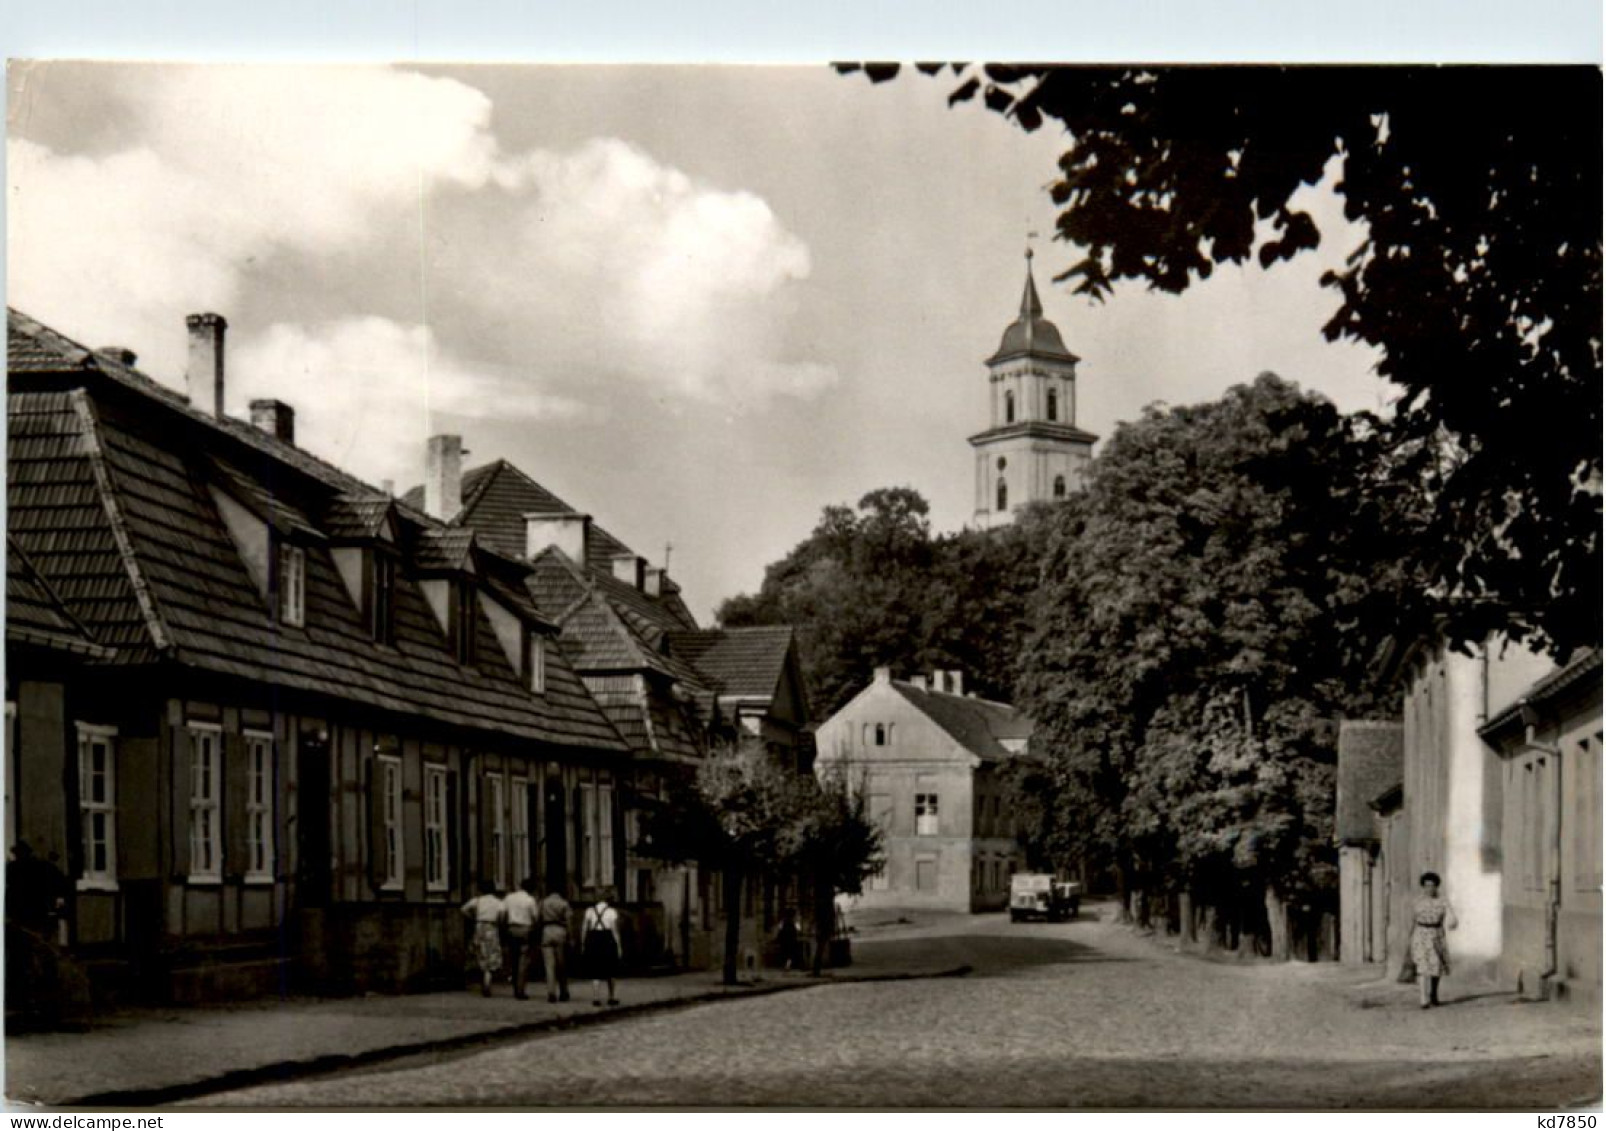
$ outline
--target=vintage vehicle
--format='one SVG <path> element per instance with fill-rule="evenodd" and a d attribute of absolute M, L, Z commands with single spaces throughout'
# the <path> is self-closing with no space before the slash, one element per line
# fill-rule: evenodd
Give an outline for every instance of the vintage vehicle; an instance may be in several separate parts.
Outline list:
<path fill-rule="evenodd" d="M 1019 921 L 1029 918 L 1041 918 L 1051 921 L 1077 917 L 1079 911 L 1081 883 L 1059 880 L 1047 873 L 1017 873 L 1011 877 L 1009 910 L 1011 921 Z"/>

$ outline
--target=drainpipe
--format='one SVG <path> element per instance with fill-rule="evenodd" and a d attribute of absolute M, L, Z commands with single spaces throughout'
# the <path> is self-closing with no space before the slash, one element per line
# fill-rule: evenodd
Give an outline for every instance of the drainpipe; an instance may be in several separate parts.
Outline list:
<path fill-rule="evenodd" d="M 1559 970 L 1559 907 L 1561 899 L 1561 867 L 1562 845 L 1561 813 L 1563 800 L 1562 753 L 1560 744 L 1544 744 L 1535 739 L 1536 726 L 1539 720 L 1538 712 L 1525 701 L 1520 706 L 1522 718 L 1526 726 L 1526 747 L 1544 753 L 1552 770 L 1551 804 L 1548 812 L 1549 828 L 1546 868 L 1546 898 L 1544 928 L 1545 968 L 1538 973 L 1538 983 L 1542 999 L 1548 999 Z"/>

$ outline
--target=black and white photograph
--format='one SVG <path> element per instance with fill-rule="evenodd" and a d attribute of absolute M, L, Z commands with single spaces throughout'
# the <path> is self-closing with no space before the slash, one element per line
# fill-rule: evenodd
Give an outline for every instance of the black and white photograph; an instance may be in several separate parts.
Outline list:
<path fill-rule="evenodd" d="M 893 62 L 847 51 L 807 61 L 492 61 L 12 56 L 6 74 L 5 1104 L 26 1111 L 927 1110 L 1141 1112 L 1599 1112 L 1602 1093 L 1602 76 L 1598 41 L 1567 60 L 1156 58 Z"/>

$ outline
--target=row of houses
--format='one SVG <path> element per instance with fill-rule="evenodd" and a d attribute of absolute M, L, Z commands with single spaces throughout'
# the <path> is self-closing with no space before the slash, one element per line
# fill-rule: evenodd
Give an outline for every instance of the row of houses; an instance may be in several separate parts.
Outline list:
<path fill-rule="evenodd" d="M 250 422 L 224 414 L 226 322 L 216 314 L 190 316 L 187 397 L 143 375 L 125 350 L 91 350 L 9 309 L 6 828 L 9 853 L 64 876 L 56 940 L 99 985 L 141 985 L 177 999 L 213 998 L 304 984 L 330 991 L 460 985 L 466 957 L 459 906 L 482 877 L 504 890 L 528 877 L 581 903 L 616 888 L 628 913 L 627 947 L 635 961 L 701 965 L 719 960 L 719 884 L 694 867 L 670 868 L 637 853 L 641 818 L 719 739 L 752 734 L 792 768 L 811 768 L 806 702 L 790 629 L 702 629 L 669 576 L 508 462 L 464 470 L 458 437 L 430 439 L 423 484 L 397 498 L 298 448 L 290 405 L 253 401 Z M 743 947 L 752 948 L 780 894 L 756 883 Z"/>
<path fill-rule="evenodd" d="M 1348 963 L 1382 963 L 1395 976 L 1410 953 L 1411 908 L 1422 872 L 1438 872 L 1460 921 L 1449 942 L 1457 970 L 1532 997 L 1571 996 L 1598 1003 L 1601 999 L 1602 905 L 1601 652 L 1584 649 L 1563 663 L 1496 637 L 1471 650 L 1457 650 L 1434 638 L 1406 643 L 1388 659 L 1403 694 L 1399 721 L 1345 721 L 1339 731 L 1336 831 L 1340 856 L 1341 958 Z"/>

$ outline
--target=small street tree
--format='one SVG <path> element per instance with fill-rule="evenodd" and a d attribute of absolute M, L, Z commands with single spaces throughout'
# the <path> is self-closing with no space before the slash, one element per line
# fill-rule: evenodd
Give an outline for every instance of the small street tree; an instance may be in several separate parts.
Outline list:
<path fill-rule="evenodd" d="M 650 815 L 645 840 L 657 858 L 679 862 L 692 862 L 720 873 L 725 911 L 725 941 L 722 974 L 725 985 L 737 984 L 743 890 L 751 878 L 775 868 L 784 858 L 783 844 L 797 804 L 798 776 L 781 767 L 759 741 L 746 739 L 714 749 L 692 778 L 676 787 L 668 805 Z"/>
<path fill-rule="evenodd" d="M 820 974 L 834 933 L 836 894 L 856 895 L 862 892 L 864 879 L 878 871 L 883 862 L 881 829 L 868 817 L 865 791 L 849 782 L 845 768 L 838 766 L 817 777 L 800 778 L 785 842 L 788 859 L 809 888 L 813 898 L 812 917 L 815 930 L 813 973 Z"/>

